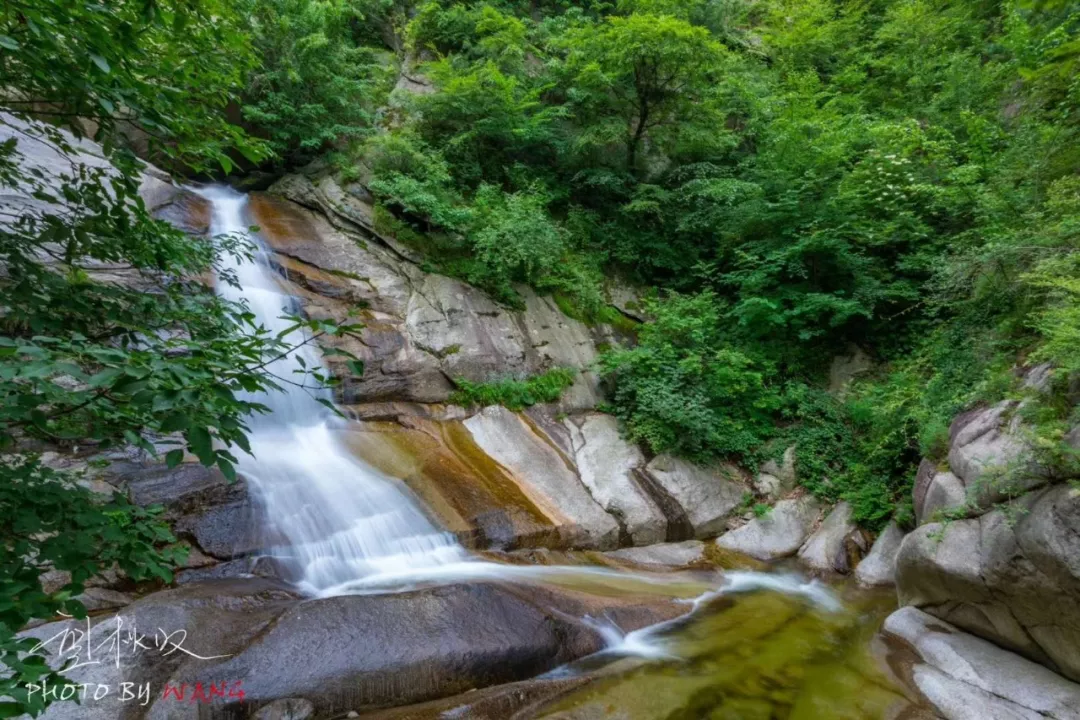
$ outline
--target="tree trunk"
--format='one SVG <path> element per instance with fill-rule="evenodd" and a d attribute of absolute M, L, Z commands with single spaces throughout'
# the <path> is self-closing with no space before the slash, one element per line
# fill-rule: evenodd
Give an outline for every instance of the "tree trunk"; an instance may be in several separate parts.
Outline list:
<path fill-rule="evenodd" d="M 637 157 L 638 149 L 644 136 L 649 116 L 649 107 L 647 103 L 642 100 L 639 106 L 639 110 L 636 127 L 628 142 L 627 153 L 627 164 L 629 172 L 636 177 L 637 175 Z"/>

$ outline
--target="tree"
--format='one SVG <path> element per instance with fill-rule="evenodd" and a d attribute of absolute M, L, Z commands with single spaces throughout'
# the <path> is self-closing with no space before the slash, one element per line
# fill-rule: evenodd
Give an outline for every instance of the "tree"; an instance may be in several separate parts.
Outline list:
<path fill-rule="evenodd" d="M 167 526 L 119 494 L 105 500 L 77 486 L 73 477 L 42 466 L 30 451 L 43 443 L 73 443 L 101 448 L 128 443 L 155 455 L 169 447 L 164 460 L 172 467 L 188 452 L 234 478 L 235 448 L 248 452 L 246 416 L 264 409 L 244 394 L 270 390 L 295 379 L 272 376 L 268 362 L 293 348 L 258 325 L 246 307 L 221 299 L 198 278 L 217 268 L 220 253 L 249 253 L 244 239 L 191 237 L 151 216 L 138 194 L 143 164 L 123 145 L 132 129 L 149 137 L 148 153 L 188 167 L 231 169 L 234 150 L 259 160 L 266 149 L 225 120 L 224 108 L 235 99 L 243 73 L 253 60 L 237 14 L 218 2 L 68 0 L 64 2 L 5 4 L 0 15 L 0 86 L 7 113 L 0 116 L 7 140 L 0 144 L 0 181 L 6 198 L 0 214 L 0 428 L 0 620 L 0 717 L 40 712 L 51 698 L 29 695 L 27 684 L 54 677 L 41 656 L 29 653 L 33 642 L 16 640 L 15 633 L 32 618 L 50 619 L 59 609 L 80 617 L 86 612 L 76 598 L 88 578 L 116 564 L 135 579 L 171 580 L 170 568 L 181 555 Z M 92 125 L 104 157 L 77 150 L 74 137 L 45 118 L 80 136 Z M 56 159 L 52 170 L 28 163 L 22 152 L 36 142 Z M 56 592 L 45 593 L 40 576 L 50 569 L 70 572 L 70 581 Z M 348 332 L 352 328 L 306 322 L 311 338 L 322 332 Z M 229 273 L 218 273 L 219 282 L 232 282 Z"/>
<path fill-rule="evenodd" d="M 354 26 L 363 19 L 355 3 L 348 0 L 313 2 L 306 0 L 258 0 L 244 3 L 243 8 L 251 20 L 253 41 L 262 63 L 248 76 L 242 115 L 259 134 L 268 139 L 280 162 L 290 165 L 303 163 L 344 140 L 360 137 L 370 129 L 373 113 L 390 89 L 392 67 L 372 50 L 357 45 L 353 38 Z"/>
<path fill-rule="evenodd" d="M 627 17 L 610 17 L 599 23 L 585 25 L 568 33 L 563 43 L 567 53 L 566 68 L 572 86 L 568 93 L 571 106 L 587 127 L 583 137 L 577 141 L 602 145 L 621 136 L 625 147 L 625 168 L 637 175 L 640 149 L 645 138 L 666 128 L 677 135 L 680 127 L 697 121 L 714 120 L 716 125 L 723 124 L 707 101 L 710 88 L 723 66 L 726 51 L 705 29 L 668 15 L 633 14 Z"/>

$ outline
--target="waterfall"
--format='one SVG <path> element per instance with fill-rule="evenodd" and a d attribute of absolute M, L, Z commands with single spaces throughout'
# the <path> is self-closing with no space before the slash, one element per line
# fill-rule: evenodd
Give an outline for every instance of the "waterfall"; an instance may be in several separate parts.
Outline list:
<path fill-rule="evenodd" d="M 485 561 L 469 554 L 449 533 L 438 530 L 406 487 L 353 456 L 339 439 L 347 424 L 318 400 L 330 400 L 332 395 L 300 370 L 321 366 L 321 356 L 311 339 L 298 329 L 287 333 L 283 339 L 296 350 L 266 366 L 283 390 L 249 397 L 270 409 L 249 419 L 251 455 L 239 454 L 237 469 L 251 487 L 265 554 L 275 561 L 283 577 L 308 594 L 322 596 L 350 593 L 393 592 L 428 584 L 495 580 L 563 586 L 587 592 L 642 592 L 694 599 L 692 612 L 718 595 L 766 589 L 804 597 L 826 611 L 840 608 L 830 592 L 816 581 L 806 583 L 796 576 L 776 576 L 753 572 L 730 572 L 717 584 L 716 575 L 686 577 L 585 566 L 522 566 Z M 226 299 L 245 304 L 260 324 L 274 335 L 288 330 L 299 307 L 283 291 L 269 263 L 270 252 L 254 237 L 256 250 L 254 263 L 223 256 L 223 269 L 234 273 L 238 286 L 219 282 L 219 293 Z M 193 189 L 212 203 L 211 234 L 247 233 L 247 196 L 226 187 L 211 186 Z M 643 655 L 667 652 L 651 643 L 668 622 L 623 636 L 612 627 L 608 640 L 618 652 Z"/>
<path fill-rule="evenodd" d="M 320 366 L 321 356 L 301 330 L 294 330 L 283 339 L 297 350 L 267 366 L 284 390 L 254 397 L 271 412 L 249 418 L 251 455 L 239 454 L 238 472 L 250 483 L 261 521 L 260 530 L 267 543 L 264 552 L 278 563 L 286 577 L 310 594 L 324 594 L 368 577 L 405 576 L 469 559 L 465 551 L 450 534 L 439 530 L 430 522 L 406 488 L 351 455 L 338 436 L 342 421 L 317 400 L 331 398 L 328 390 L 315 386 L 312 380 L 295 371 Z M 245 303 L 260 324 L 274 334 L 287 330 L 292 323 L 284 317 L 297 311 L 292 298 L 282 292 L 269 264 L 267 250 L 256 242 L 256 262 L 238 262 L 230 256 L 221 258 L 226 269 L 234 272 L 239 288 L 220 282 L 219 293 L 226 299 Z M 247 231 L 246 196 L 226 187 L 212 186 L 195 190 L 213 204 L 212 235 Z"/>

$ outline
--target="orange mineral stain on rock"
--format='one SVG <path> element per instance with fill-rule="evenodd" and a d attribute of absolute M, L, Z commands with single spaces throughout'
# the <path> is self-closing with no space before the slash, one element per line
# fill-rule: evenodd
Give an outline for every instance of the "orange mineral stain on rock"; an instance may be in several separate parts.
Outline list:
<path fill-rule="evenodd" d="M 433 513 L 445 528 L 459 535 L 465 543 L 475 547 L 495 547 L 507 549 L 521 547 L 558 546 L 565 543 L 559 520 L 548 516 L 528 497 L 505 469 L 476 446 L 467 430 L 457 421 L 442 422 L 409 417 L 407 427 L 391 422 L 359 422 L 348 432 L 347 442 L 357 455 L 387 474 L 401 479 Z"/>
<path fill-rule="evenodd" d="M 248 206 L 253 224 L 258 226 L 260 236 L 275 251 L 289 253 L 294 252 L 298 245 L 319 244 L 318 235 L 315 227 L 296 205 L 264 193 L 250 193 Z"/>

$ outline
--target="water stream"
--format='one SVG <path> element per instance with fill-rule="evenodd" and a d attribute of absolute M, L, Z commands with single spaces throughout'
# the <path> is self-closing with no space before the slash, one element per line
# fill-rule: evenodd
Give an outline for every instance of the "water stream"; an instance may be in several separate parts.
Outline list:
<path fill-rule="evenodd" d="M 401 484 L 355 458 L 332 431 L 341 420 L 316 400 L 330 397 L 328 390 L 313 386 L 310 377 L 303 388 L 304 368 L 318 367 L 322 360 L 301 330 L 293 330 L 282 338 L 291 346 L 300 346 L 293 353 L 270 364 L 267 369 L 279 378 L 283 391 L 261 395 L 256 399 L 270 409 L 270 413 L 250 417 L 252 455 L 240 454 L 238 470 L 252 486 L 261 517 L 260 532 L 267 541 L 265 552 L 276 560 L 288 578 L 308 594 L 326 594 L 364 578 L 410 577 L 421 571 L 468 560 L 467 554 L 451 535 L 436 528 Z M 292 298 L 282 293 L 269 264 L 265 248 L 257 244 L 256 262 L 237 262 L 235 258 L 225 257 L 225 268 L 234 272 L 239 288 L 222 282 L 218 291 L 229 300 L 245 301 L 259 323 L 276 335 L 293 325 L 287 316 L 296 310 Z M 212 234 L 247 233 L 246 196 L 226 187 L 212 186 L 197 191 L 213 203 Z"/>
<path fill-rule="evenodd" d="M 825 611 L 837 611 L 840 605 L 825 585 L 793 575 L 747 572 L 716 574 L 637 573 L 591 566 L 513 565 L 482 560 L 466 551 L 450 533 L 438 530 L 403 483 L 385 475 L 353 455 L 340 439 L 345 422 L 318 401 L 332 398 L 328 391 L 304 380 L 304 368 L 318 367 L 322 360 L 313 343 L 286 317 L 298 310 L 277 281 L 266 250 L 255 236 L 255 262 L 223 258 L 238 284 L 219 283 L 221 296 L 246 304 L 261 325 L 298 349 L 267 366 L 284 390 L 252 398 L 268 407 L 270 412 L 250 418 L 252 454 L 239 456 L 238 470 L 252 486 L 265 555 L 273 559 L 282 575 L 310 596 L 401 591 L 429 584 L 494 580 L 543 583 L 602 593 L 641 592 L 683 599 L 691 614 L 720 595 L 763 589 L 803 598 Z M 247 196 L 226 187 L 208 186 L 196 191 L 213 203 L 212 234 L 248 233 Z M 628 634 L 598 619 L 596 625 L 614 653 L 651 657 L 669 656 L 661 638 L 670 622 Z"/>

